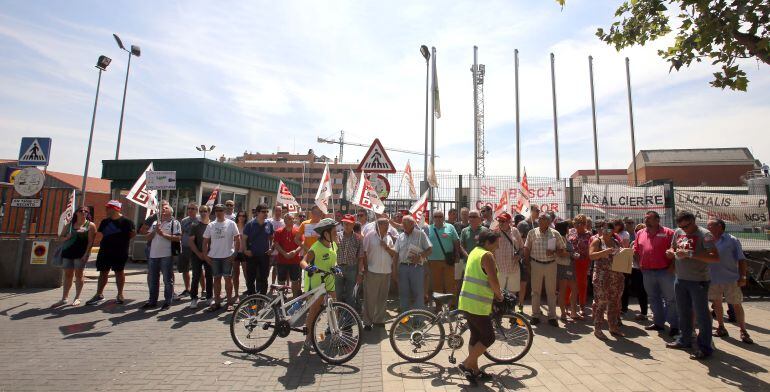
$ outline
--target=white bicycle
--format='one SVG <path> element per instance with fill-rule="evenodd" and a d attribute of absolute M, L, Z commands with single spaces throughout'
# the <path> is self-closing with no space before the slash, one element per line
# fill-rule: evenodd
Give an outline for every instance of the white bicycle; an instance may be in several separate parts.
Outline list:
<path fill-rule="evenodd" d="M 285 294 L 292 288 L 281 285 L 270 285 L 279 294 L 273 299 L 261 294 L 250 295 L 242 299 L 235 309 L 230 326 L 231 338 L 242 351 L 249 353 L 258 353 L 271 345 L 277 336 L 286 337 L 293 331 L 308 334 L 306 327 L 297 327 L 302 317 L 319 298 L 325 297 L 320 311 L 310 326 L 311 340 L 318 355 L 325 361 L 332 364 L 342 364 L 353 358 L 362 346 L 361 332 L 363 327 L 361 318 L 352 307 L 344 303 L 334 301 L 332 297 L 327 295 L 325 284 L 327 278 L 334 278 L 333 273 L 320 271 L 322 284 L 318 287 L 288 302 Z"/>

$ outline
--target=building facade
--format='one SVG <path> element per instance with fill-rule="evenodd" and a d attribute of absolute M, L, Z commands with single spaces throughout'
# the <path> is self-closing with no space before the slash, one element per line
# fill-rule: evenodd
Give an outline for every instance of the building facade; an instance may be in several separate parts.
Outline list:
<path fill-rule="evenodd" d="M 696 149 L 641 150 L 636 156 L 637 173 L 639 184 L 656 180 L 672 180 L 676 185 L 685 186 L 745 186 L 747 173 L 750 173 L 759 168 L 759 164 L 748 148 L 704 148 Z M 633 182 L 633 161 L 627 169 L 629 180 Z"/>

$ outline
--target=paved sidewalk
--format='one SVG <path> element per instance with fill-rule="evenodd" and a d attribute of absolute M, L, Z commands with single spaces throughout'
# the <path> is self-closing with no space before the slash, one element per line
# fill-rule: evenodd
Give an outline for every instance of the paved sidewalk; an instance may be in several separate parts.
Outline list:
<path fill-rule="evenodd" d="M 106 292 L 107 302 L 99 307 L 66 307 L 49 311 L 48 306 L 59 298 L 60 290 L 28 291 L 0 291 L 0 385 L 0 391 L 35 390 L 285 390 L 289 389 L 333 391 L 482 390 L 586 391 L 701 390 L 770 390 L 770 307 L 767 302 L 747 303 L 751 334 L 757 343 L 750 347 L 739 342 L 737 328 L 729 324 L 730 338 L 716 340 L 718 351 L 712 359 L 702 363 L 689 360 L 686 352 L 667 350 L 662 337 L 648 335 L 635 321 L 625 321 L 628 338 L 605 343 L 593 338 L 591 326 L 582 322 L 558 329 L 545 325 L 535 326 L 536 336 L 532 351 L 517 365 L 491 365 L 482 358 L 486 371 L 494 374 L 494 380 L 472 389 L 448 359 L 449 352 L 446 348 L 428 364 L 413 364 L 403 361 L 392 351 L 384 328 L 365 333 L 365 343 L 358 355 L 344 366 L 328 366 L 316 356 L 301 352 L 303 336 L 294 332 L 285 339 L 280 338 L 262 354 L 249 356 L 236 349 L 229 336 L 229 314 L 186 309 L 187 301 L 177 302 L 166 312 L 138 310 L 146 297 L 145 275 L 128 276 L 126 296 L 130 301 L 119 307 L 110 299 L 115 293 L 112 281 Z M 87 279 L 83 299 L 88 299 L 95 292 L 95 282 Z M 460 350 L 458 357 L 461 361 L 468 351 Z"/>

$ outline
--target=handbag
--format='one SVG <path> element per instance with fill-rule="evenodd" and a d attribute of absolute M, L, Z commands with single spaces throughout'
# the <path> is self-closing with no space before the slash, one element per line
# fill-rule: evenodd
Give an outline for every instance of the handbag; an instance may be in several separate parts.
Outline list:
<path fill-rule="evenodd" d="M 55 267 L 63 267 L 63 251 L 73 244 L 76 239 L 71 237 L 70 239 L 66 241 L 57 247 L 54 251 L 53 256 L 51 261 L 51 265 Z M 69 230 L 71 236 L 73 229 L 72 224 L 70 224 Z"/>
<path fill-rule="evenodd" d="M 445 262 L 449 265 L 453 265 L 455 264 L 457 260 L 457 256 L 453 248 L 451 252 L 446 252 L 446 251 L 443 246 L 443 244 L 435 226 L 434 225 L 433 230 L 436 236 L 437 240 L 444 255 Z"/>
<path fill-rule="evenodd" d="M 172 256 L 176 256 L 180 254 L 181 252 L 181 241 L 172 241 L 171 244 L 171 250 Z M 175 223 L 179 223 L 178 222 L 177 220 L 172 220 L 171 229 L 172 227 L 172 235 L 178 234 L 180 233 L 174 233 L 174 231 Z"/>

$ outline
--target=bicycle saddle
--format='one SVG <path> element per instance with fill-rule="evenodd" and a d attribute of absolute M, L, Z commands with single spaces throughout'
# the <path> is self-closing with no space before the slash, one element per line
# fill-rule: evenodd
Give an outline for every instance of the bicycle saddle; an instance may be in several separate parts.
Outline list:
<path fill-rule="evenodd" d="M 287 285 L 284 285 L 272 284 L 270 285 L 271 289 L 281 291 L 287 291 L 291 290 L 291 286 Z"/>
<path fill-rule="evenodd" d="M 449 302 L 454 296 L 453 294 L 447 293 L 437 293 L 433 292 L 432 297 L 436 302 L 443 303 Z"/>

